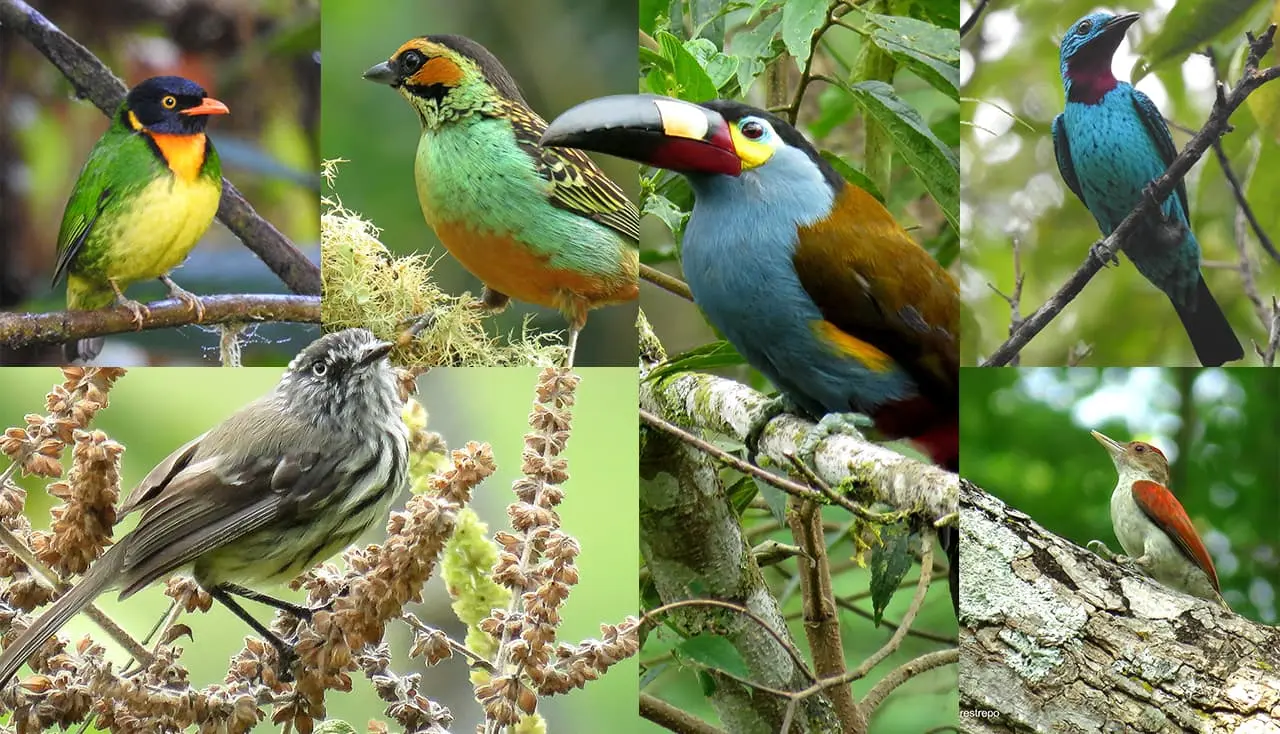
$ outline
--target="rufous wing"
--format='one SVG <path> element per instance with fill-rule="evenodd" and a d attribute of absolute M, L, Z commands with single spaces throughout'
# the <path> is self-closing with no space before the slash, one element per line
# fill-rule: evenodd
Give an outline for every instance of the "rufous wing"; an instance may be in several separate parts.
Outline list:
<path fill-rule="evenodd" d="M 1215 590 L 1221 591 L 1213 562 L 1184 509 L 1173 494 L 1165 487 L 1158 483 L 1148 480 L 1139 480 L 1134 482 L 1132 489 L 1133 498 L 1144 513 L 1176 542 L 1186 555 L 1205 571 Z"/>

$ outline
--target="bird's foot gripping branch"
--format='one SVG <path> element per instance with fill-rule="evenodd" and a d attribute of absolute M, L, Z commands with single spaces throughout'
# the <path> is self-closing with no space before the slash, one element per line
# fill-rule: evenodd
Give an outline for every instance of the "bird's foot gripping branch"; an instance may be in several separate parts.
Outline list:
<path fill-rule="evenodd" d="M 102 646 L 87 636 L 74 646 L 52 637 L 29 660 L 32 671 L 0 687 L 0 706 L 22 730 L 37 731 L 93 720 L 100 729 L 131 721 L 147 731 L 198 726 L 243 733 L 269 718 L 307 731 L 323 718 L 328 697 L 349 694 L 352 674 L 363 673 L 386 704 L 385 716 L 406 731 L 445 731 L 453 721 L 449 709 L 420 690 L 419 676 L 396 673 L 405 658 L 382 642 L 387 625 L 401 619 L 414 633 L 409 655 L 434 665 L 456 654 L 466 658 L 488 731 L 497 732 L 535 715 L 538 699 L 581 687 L 638 649 L 637 619 L 601 625 L 601 638 L 573 644 L 556 643 L 559 613 L 577 580 L 577 542 L 559 525 L 553 508 L 563 499 L 567 467 L 561 454 L 571 432 L 577 376 L 550 368 L 539 375 L 525 443 L 522 473 L 513 484 L 512 528 L 491 537 L 468 505 L 476 488 L 497 469 L 491 446 L 472 441 L 444 457 L 441 437 L 427 430 L 425 408 L 410 399 L 403 414 L 409 430 L 409 474 L 413 492 L 403 511 L 391 513 L 383 543 L 347 548 L 341 565 L 329 563 L 305 573 L 293 583 L 307 593 L 308 620 L 281 611 L 268 626 L 272 634 L 290 643 L 297 658 L 293 682 L 286 682 L 275 647 L 254 636 L 232 658 L 225 681 L 200 688 L 191 682 L 183 649 L 174 642 L 187 627 L 170 617 L 152 650 L 90 604 L 85 612 L 141 666 L 127 678 Z M 104 550 L 112 546 L 122 446 L 93 425 L 118 380 L 133 378 L 120 369 L 69 367 L 44 400 L 45 412 L 3 432 L 0 450 L 11 462 L 0 471 L 0 582 L 5 600 L 0 627 L 23 627 L 31 622 L 27 612 L 46 604 L 72 577 L 91 572 Z M 403 610 L 407 602 L 420 600 L 425 582 L 437 572 L 449 576 L 455 610 L 470 632 L 460 642 Z M 67 477 L 48 486 L 59 501 L 51 531 L 34 531 L 23 513 L 27 493 L 12 482 L 17 473 L 60 478 L 66 449 L 73 451 Z M 193 581 L 175 576 L 164 588 L 181 612 L 208 611 L 211 596 Z M 190 649 L 207 643 L 208 626 L 195 623 Z"/>

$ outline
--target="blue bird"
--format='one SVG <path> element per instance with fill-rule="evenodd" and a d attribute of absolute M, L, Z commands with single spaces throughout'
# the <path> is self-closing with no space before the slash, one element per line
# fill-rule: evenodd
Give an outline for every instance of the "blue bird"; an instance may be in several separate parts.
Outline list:
<path fill-rule="evenodd" d="M 1111 69 L 1112 59 L 1128 27 L 1140 16 L 1136 13 L 1118 15 L 1096 12 L 1083 17 L 1070 27 L 1061 43 L 1060 70 L 1066 97 L 1065 111 L 1054 118 L 1052 132 L 1057 162 L 1063 180 L 1093 215 L 1103 234 L 1109 234 L 1138 206 L 1146 186 L 1165 171 L 1177 153 L 1166 124 L 1152 100 L 1126 82 L 1117 81 Z M 1170 299 L 1202 365 L 1215 366 L 1243 357 L 1243 349 L 1200 273 L 1200 247 L 1190 227 L 1185 183 L 1181 183 L 1162 204 L 1161 213 L 1145 221 L 1120 247 L 1142 275 Z"/>

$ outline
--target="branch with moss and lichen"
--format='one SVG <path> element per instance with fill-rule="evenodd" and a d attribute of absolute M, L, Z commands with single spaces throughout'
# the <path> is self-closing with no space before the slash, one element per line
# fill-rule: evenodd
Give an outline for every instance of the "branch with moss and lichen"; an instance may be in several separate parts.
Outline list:
<path fill-rule="evenodd" d="M 103 647 L 86 638 L 73 648 L 54 636 L 29 662 L 35 673 L 0 689 L 0 707 L 12 711 L 21 731 L 70 726 L 94 717 L 96 726 L 129 733 L 190 727 L 243 733 L 268 718 L 308 732 L 325 719 L 327 693 L 350 691 L 351 673 L 362 672 L 387 704 L 385 715 L 412 734 L 447 734 L 452 718 L 449 710 L 420 691 L 420 675 L 394 673 L 391 649 L 382 642 L 388 622 L 403 621 L 415 635 L 408 654 L 432 665 L 459 653 L 472 662 L 472 682 L 485 710 L 485 727 L 494 732 L 510 726 L 545 727 L 536 711 L 539 697 L 560 694 L 581 687 L 638 650 L 638 620 L 603 625 L 600 640 L 556 644 L 559 610 L 577 581 L 577 541 L 561 529 L 554 509 L 563 497 L 568 465 L 560 455 L 569 437 L 578 378 L 565 370 L 548 368 L 540 374 L 523 455 L 523 476 L 512 486 L 517 498 L 508 510 L 514 527 L 492 538 L 468 505 L 476 488 L 496 470 L 491 446 L 471 441 L 445 458 L 441 437 L 427 430 L 427 412 L 417 401 L 407 400 L 403 416 L 410 430 L 412 495 L 403 511 L 391 513 L 384 543 L 346 549 L 341 566 L 326 563 L 295 580 L 315 612 L 307 622 L 279 612 L 270 625 L 280 637 L 293 640 L 300 661 L 296 682 L 281 680 L 276 648 L 254 637 L 233 657 L 225 682 L 197 689 L 190 683 L 180 648 L 171 643 L 186 629 L 169 615 L 158 644 L 150 652 L 113 625 L 109 630 L 141 663 L 139 672 L 126 677 L 113 668 Z M 5 431 L 0 450 L 14 462 L 0 474 L 0 516 L 11 539 L 0 552 L 0 575 L 8 603 L 30 612 L 54 595 L 30 575 L 31 564 L 39 564 L 58 581 L 85 571 L 110 543 L 123 447 L 90 425 L 122 370 L 65 368 L 65 378 L 45 399 L 49 416 L 27 416 L 26 425 Z M 35 532 L 22 514 L 26 494 L 10 481 L 15 472 L 61 477 L 61 453 L 73 442 L 74 461 L 67 479 L 48 488 L 65 503 L 53 509 L 53 529 Z M 445 574 L 457 617 L 469 626 L 461 643 L 403 611 L 408 602 L 420 602 L 425 583 L 439 569 Z M 208 611 L 210 596 L 189 578 L 173 577 L 164 590 L 181 611 Z M 9 636 L 29 621 L 15 609 L 0 615 Z M 413 379 L 405 375 L 406 398 Z"/>
<path fill-rule="evenodd" d="M 480 302 L 469 295 L 454 297 L 439 290 L 432 277 L 432 260 L 428 255 L 393 256 L 379 240 L 380 230 L 358 213 L 344 207 L 336 196 L 322 198 L 321 237 L 323 286 L 322 321 L 330 329 L 364 326 L 381 338 L 399 342 L 392 356 L 397 363 L 428 366 L 547 366 L 563 363 L 565 350 L 553 334 L 534 332 L 526 323 L 520 332 L 501 339 L 488 334 L 484 326 L 486 319 Z M 426 322 L 410 343 L 402 339 L 406 322 L 420 318 Z M 332 188 L 340 160 L 325 161 L 323 175 Z"/>

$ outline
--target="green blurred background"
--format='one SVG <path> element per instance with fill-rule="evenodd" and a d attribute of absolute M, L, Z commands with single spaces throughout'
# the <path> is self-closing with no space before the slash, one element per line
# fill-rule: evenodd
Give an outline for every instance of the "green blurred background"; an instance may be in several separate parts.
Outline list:
<path fill-rule="evenodd" d="M 1092 539 L 1102 540 L 1115 552 L 1123 552 L 1110 525 L 1109 500 L 1118 478 L 1109 456 L 1088 431 L 1097 430 L 1118 441 L 1144 440 L 1159 447 L 1171 461 L 1171 487 L 1198 530 L 1215 563 L 1225 599 L 1237 613 L 1263 623 L 1276 624 L 1280 572 L 1280 462 L 1274 447 L 1280 428 L 1280 372 L 1256 369 L 1075 368 L 973 369 L 962 370 L 961 421 L 961 474 L 1053 532 L 1082 546 Z"/>
<path fill-rule="evenodd" d="M 250 3 L 228 0 L 177 3 L 32 0 L 30 4 L 101 59 L 129 86 L 161 73 L 191 77 L 230 108 L 232 114 L 211 119 L 208 131 L 221 156 L 224 176 L 233 181 L 258 212 L 318 263 L 319 5 L 311 0 Z M 110 121 L 90 103 L 76 100 L 74 88 L 42 54 L 12 31 L 0 29 L 0 310 L 45 311 L 65 309 L 65 285 L 49 287 L 55 259 L 55 244 L 66 201 L 90 150 Z M 216 220 L 173 279 L 196 294 L 288 292 L 279 279 Z M 219 331 L 192 326 L 109 337 L 100 364 L 217 364 Z M 255 326 L 258 335 L 244 351 L 245 364 L 284 364 L 297 349 L 318 334 L 318 326 Z M 154 281 L 131 286 L 127 295 L 144 303 L 165 296 L 164 286 Z M 0 364 L 42 359 L 39 353 L 10 354 L 0 349 Z"/>
<path fill-rule="evenodd" d="M 639 609 L 634 573 L 638 559 L 635 413 L 637 382 L 634 369 L 583 369 L 571 438 L 566 453 L 570 474 L 564 503 L 558 508 L 565 529 L 581 542 L 580 581 L 565 607 L 559 640 L 571 643 L 600 636 L 599 624 L 616 622 Z M 111 392 L 111 404 L 93 424 L 124 445 L 122 492 L 127 491 L 167 454 L 272 387 L 280 376 L 279 370 L 267 368 L 235 370 L 145 368 L 129 371 Z M 475 506 L 492 530 L 507 529 L 505 506 L 515 498 L 508 489 L 518 474 L 537 373 L 534 368 L 438 369 L 419 379 L 419 397 L 430 413 L 429 427 L 442 434 L 451 448 L 471 440 L 491 442 L 499 471 L 478 489 Z M 638 669 L 633 659 L 614 667 L 603 678 L 567 695 L 543 699 L 539 704 L 553 731 L 598 731 L 598 722 L 612 714 L 611 729 L 620 733 L 640 730 L 634 717 Z M 230 656 L 240 649 L 248 628 L 218 605 L 210 613 L 186 615 L 182 620 L 194 630 L 194 641 L 181 641 L 194 686 L 202 687 L 222 680 Z M 456 658 L 424 671 L 420 659 L 405 662 L 411 638 L 403 624 L 390 624 L 387 637 L 398 673 L 423 672 L 422 692 L 453 710 L 456 731 L 469 730 L 479 718 L 464 664 Z M 44 393 L 62 378 L 56 369 L 6 368 L 0 392 L 0 424 L 22 427 L 24 413 L 43 413 Z M 121 604 L 109 593 L 98 601 L 103 608 L 135 636 L 142 636 L 162 614 L 168 602 L 156 586 Z M 365 677 L 355 673 L 353 694 L 329 693 L 329 716 L 347 720 L 362 732 L 369 718 L 382 718 L 383 707 Z M 454 618 L 439 578 L 431 580 L 415 613 L 426 622 L 438 625 L 460 640 L 466 632 Z M 21 481 L 30 492 L 27 513 L 37 527 L 48 528 L 51 497 L 43 491 L 43 481 Z M 74 639 L 86 633 L 105 640 L 94 624 L 82 616 L 68 624 L 63 634 Z M 249 610 L 263 620 L 271 619 L 269 610 L 250 603 Z M 373 543 L 384 534 L 383 523 L 363 540 Z M 280 588 L 268 590 L 298 601 L 302 595 Z M 276 730 L 263 723 L 257 731 Z"/>
<path fill-rule="evenodd" d="M 963 42 L 961 61 L 964 132 L 961 144 L 963 273 L 960 279 L 965 307 L 961 346 L 965 365 L 980 362 L 1006 339 L 1010 321 L 1009 304 L 989 288 L 989 284 L 1010 295 L 1014 288 L 1013 241 L 1019 243 L 1025 281 L 1020 305 L 1024 318 L 1046 301 L 1081 264 L 1100 233 L 1093 218 L 1059 178 L 1049 126 L 1064 104 L 1059 69 L 1059 38 L 1074 21 L 1099 6 L 1096 0 L 1028 0 L 1014 4 L 994 3 Z M 1212 67 L 1200 51 L 1212 43 L 1222 72 L 1233 84 L 1241 75 L 1245 30 L 1261 31 L 1280 11 L 1280 3 L 1264 0 L 1237 2 L 1136 0 L 1108 7 L 1114 12 L 1140 11 L 1142 18 L 1128 30 L 1112 68 L 1119 80 L 1132 81 L 1138 57 L 1153 62 L 1154 72 L 1136 83 L 1169 120 L 1174 143 L 1180 150 L 1191 137 L 1174 125 L 1197 130 L 1204 124 L 1214 97 Z M 1142 278 L 1124 256 L 1120 267 L 1101 271 L 1072 303 L 1022 351 L 1024 365 L 1095 364 L 1099 365 L 1196 364 L 1193 351 L 1168 300 Z M 1258 363 L 1248 340 L 1265 341 L 1265 332 L 1242 287 L 1236 245 L 1236 200 L 1211 150 L 1186 177 L 1192 227 L 1203 251 L 1205 279 L 1245 346 L 1246 363 Z M 1221 143 L 1255 213 L 1272 241 L 1280 240 L 1280 208 L 1274 205 L 1280 186 L 1280 82 L 1258 90 L 1230 119 L 1235 128 Z M 1258 290 L 1264 300 L 1280 289 L 1280 269 L 1245 224 L 1243 242 L 1258 271 Z M 1092 345 L 1092 354 L 1082 363 L 1071 358 L 1083 344 Z M 961 15 L 967 19 L 975 2 L 964 0 Z M 1261 66 L 1278 63 L 1273 50 Z"/>
<path fill-rule="evenodd" d="M 385 0 L 376 4 L 330 0 L 323 5 L 323 131 L 321 148 L 324 158 L 350 161 L 340 166 L 334 191 L 346 207 L 359 213 L 382 229 L 382 240 L 395 254 L 430 253 L 440 259 L 433 272 L 445 293 L 480 295 L 481 283 L 447 254 L 423 219 L 413 179 L 413 162 L 421 127 L 411 107 L 394 90 L 361 79 L 366 69 L 389 58 L 406 40 L 421 35 L 447 33 L 466 35 L 492 51 L 512 74 L 532 108 L 547 120 L 588 98 L 635 91 L 637 7 L 634 1 L 588 0 L 527 0 L 519 3 L 479 0 L 464 3 L 445 0 Z M 579 341 L 575 362 L 585 365 L 634 365 L 636 361 L 635 303 L 593 311 Z M 513 302 L 507 311 L 491 320 L 490 332 L 518 330 L 525 314 L 535 314 L 535 327 L 547 331 L 564 331 L 565 320 L 553 310 Z M 638 195 L 637 166 L 600 156 L 601 166 L 635 201 Z"/>

